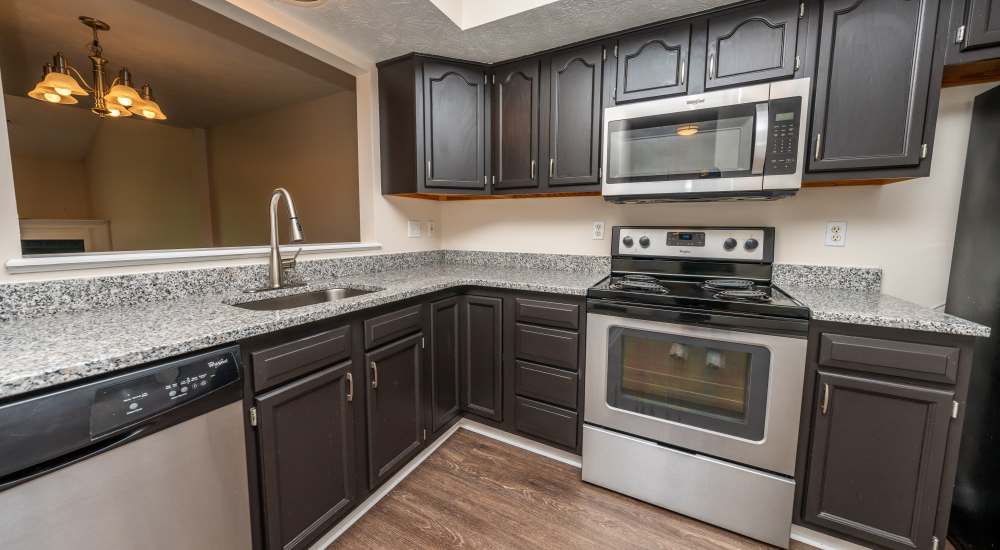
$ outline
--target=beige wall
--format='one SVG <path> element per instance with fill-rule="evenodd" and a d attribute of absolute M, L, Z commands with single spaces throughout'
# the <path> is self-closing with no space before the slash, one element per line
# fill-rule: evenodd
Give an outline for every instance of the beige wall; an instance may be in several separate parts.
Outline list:
<path fill-rule="evenodd" d="M 80 160 L 67 160 L 45 159 L 19 155 L 12 158 L 17 206 L 20 217 L 26 219 L 83 219 L 91 217 L 89 191 L 85 164 Z"/>
<path fill-rule="evenodd" d="M 111 241 L 114 251 L 187 248 L 212 246 L 207 239 L 210 215 L 204 178 L 198 176 L 195 161 L 204 142 L 198 138 L 198 130 L 173 127 L 141 120 L 101 121 L 85 161 L 90 185 L 91 211 L 94 218 L 110 220 Z"/>
<path fill-rule="evenodd" d="M 347 91 L 210 128 L 207 133 L 215 242 L 215 246 L 247 246 L 268 243 L 268 223 L 267 207 L 272 190 L 277 187 L 285 187 L 291 192 L 308 243 L 354 242 L 359 240 L 358 169 L 355 93 Z M 287 222 L 279 225 L 283 242 L 287 242 Z"/>
<path fill-rule="evenodd" d="M 466 201 L 443 204 L 441 216 L 442 247 L 446 248 L 586 254 L 602 255 L 610 251 L 610 240 L 591 240 L 591 221 L 605 221 L 609 234 L 611 225 L 771 225 L 777 227 L 776 252 L 777 262 L 882 267 L 885 271 L 884 287 L 887 292 L 925 305 L 938 306 L 945 301 L 963 173 L 973 98 L 993 85 L 945 89 L 942 95 L 930 177 L 887 185 L 822 189 L 805 189 L 793 198 L 770 202 L 632 205 L 611 205 L 596 197 L 495 201 Z M 825 224 L 832 220 L 847 220 L 848 236 L 845 247 L 824 247 Z"/>

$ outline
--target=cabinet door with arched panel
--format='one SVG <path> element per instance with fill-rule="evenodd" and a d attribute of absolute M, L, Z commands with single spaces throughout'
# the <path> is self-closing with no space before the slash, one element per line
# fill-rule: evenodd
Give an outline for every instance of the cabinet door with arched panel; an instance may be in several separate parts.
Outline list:
<path fill-rule="evenodd" d="M 541 172 L 548 187 L 565 189 L 569 186 L 599 186 L 600 127 L 602 104 L 602 82 L 604 47 L 600 44 L 590 44 L 556 53 L 548 58 L 548 77 L 544 83 L 543 94 L 546 138 L 544 142 L 548 151 L 541 157 L 546 161 Z"/>
<path fill-rule="evenodd" d="M 427 188 L 475 190 L 487 190 L 486 179 L 486 81 L 484 73 L 476 68 L 441 62 L 425 62 L 423 67 L 424 147 L 424 181 Z"/>
<path fill-rule="evenodd" d="M 620 102 L 640 100 L 687 93 L 688 71 L 691 37 L 691 22 L 683 22 L 656 28 L 650 31 L 627 35 L 619 40 L 617 46 L 617 79 L 615 93 L 615 101 Z"/>
<path fill-rule="evenodd" d="M 532 58 L 498 67 L 493 74 L 493 144 L 492 151 L 496 190 L 538 188 L 540 183 L 538 155 L 539 136 L 540 58 Z"/>
<path fill-rule="evenodd" d="M 790 77 L 794 75 L 796 68 L 796 48 L 800 10 L 800 2 L 796 0 L 774 0 L 766 3 L 756 3 L 708 18 L 706 70 L 705 89 L 711 89 Z"/>

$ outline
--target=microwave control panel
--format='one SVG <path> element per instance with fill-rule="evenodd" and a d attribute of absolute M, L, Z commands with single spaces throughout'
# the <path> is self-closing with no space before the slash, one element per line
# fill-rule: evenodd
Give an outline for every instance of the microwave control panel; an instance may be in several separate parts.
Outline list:
<path fill-rule="evenodd" d="M 769 102 L 769 118 L 767 152 L 764 173 L 768 175 L 795 174 L 797 170 L 799 133 L 803 122 L 799 120 L 801 109 L 802 97 L 791 97 L 787 98 L 774 99 Z"/>

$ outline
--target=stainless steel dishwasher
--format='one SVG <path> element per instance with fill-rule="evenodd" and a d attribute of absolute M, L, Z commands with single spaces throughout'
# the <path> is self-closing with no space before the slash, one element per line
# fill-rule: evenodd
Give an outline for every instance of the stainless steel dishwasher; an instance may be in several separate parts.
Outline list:
<path fill-rule="evenodd" d="M 250 548 L 251 533 L 238 347 L 231 347 L 154 365 L 118 375 L 24 398 L 0 405 L 0 548 L 7 550 L 33 550 L 43 548 L 176 550 L 244 550 Z"/>

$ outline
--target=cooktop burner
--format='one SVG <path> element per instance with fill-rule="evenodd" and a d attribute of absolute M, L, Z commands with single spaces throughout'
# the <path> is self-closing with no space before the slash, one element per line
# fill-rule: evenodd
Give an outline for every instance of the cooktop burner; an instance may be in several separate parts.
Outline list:
<path fill-rule="evenodd" d="M 715 297 L 721 299 L 728 299 L 740 301 L 759 302 L 770 302 L 771 298 L 770 293 L 760 289 L 751 288 L 746 289 L 724 290 L 716 293 Z"/>
<path fill-rule="evenodd" d="M 710 279 L 703 282 L 702 286 L 707 289 L 716 290 L 747 290 L 752 289 L 756 285 L 753 281 L 746 279 Z"/>
<path fill-rule="evenodd" d="M 612 277 L 609 283 L 609 287 L 616 290 L 628 290 L 651 293 L 664 294 L 669 293 L 668 289 L 659 281 L 655 277 L 639 274 L 626 274 L 618 277 Z"/>

